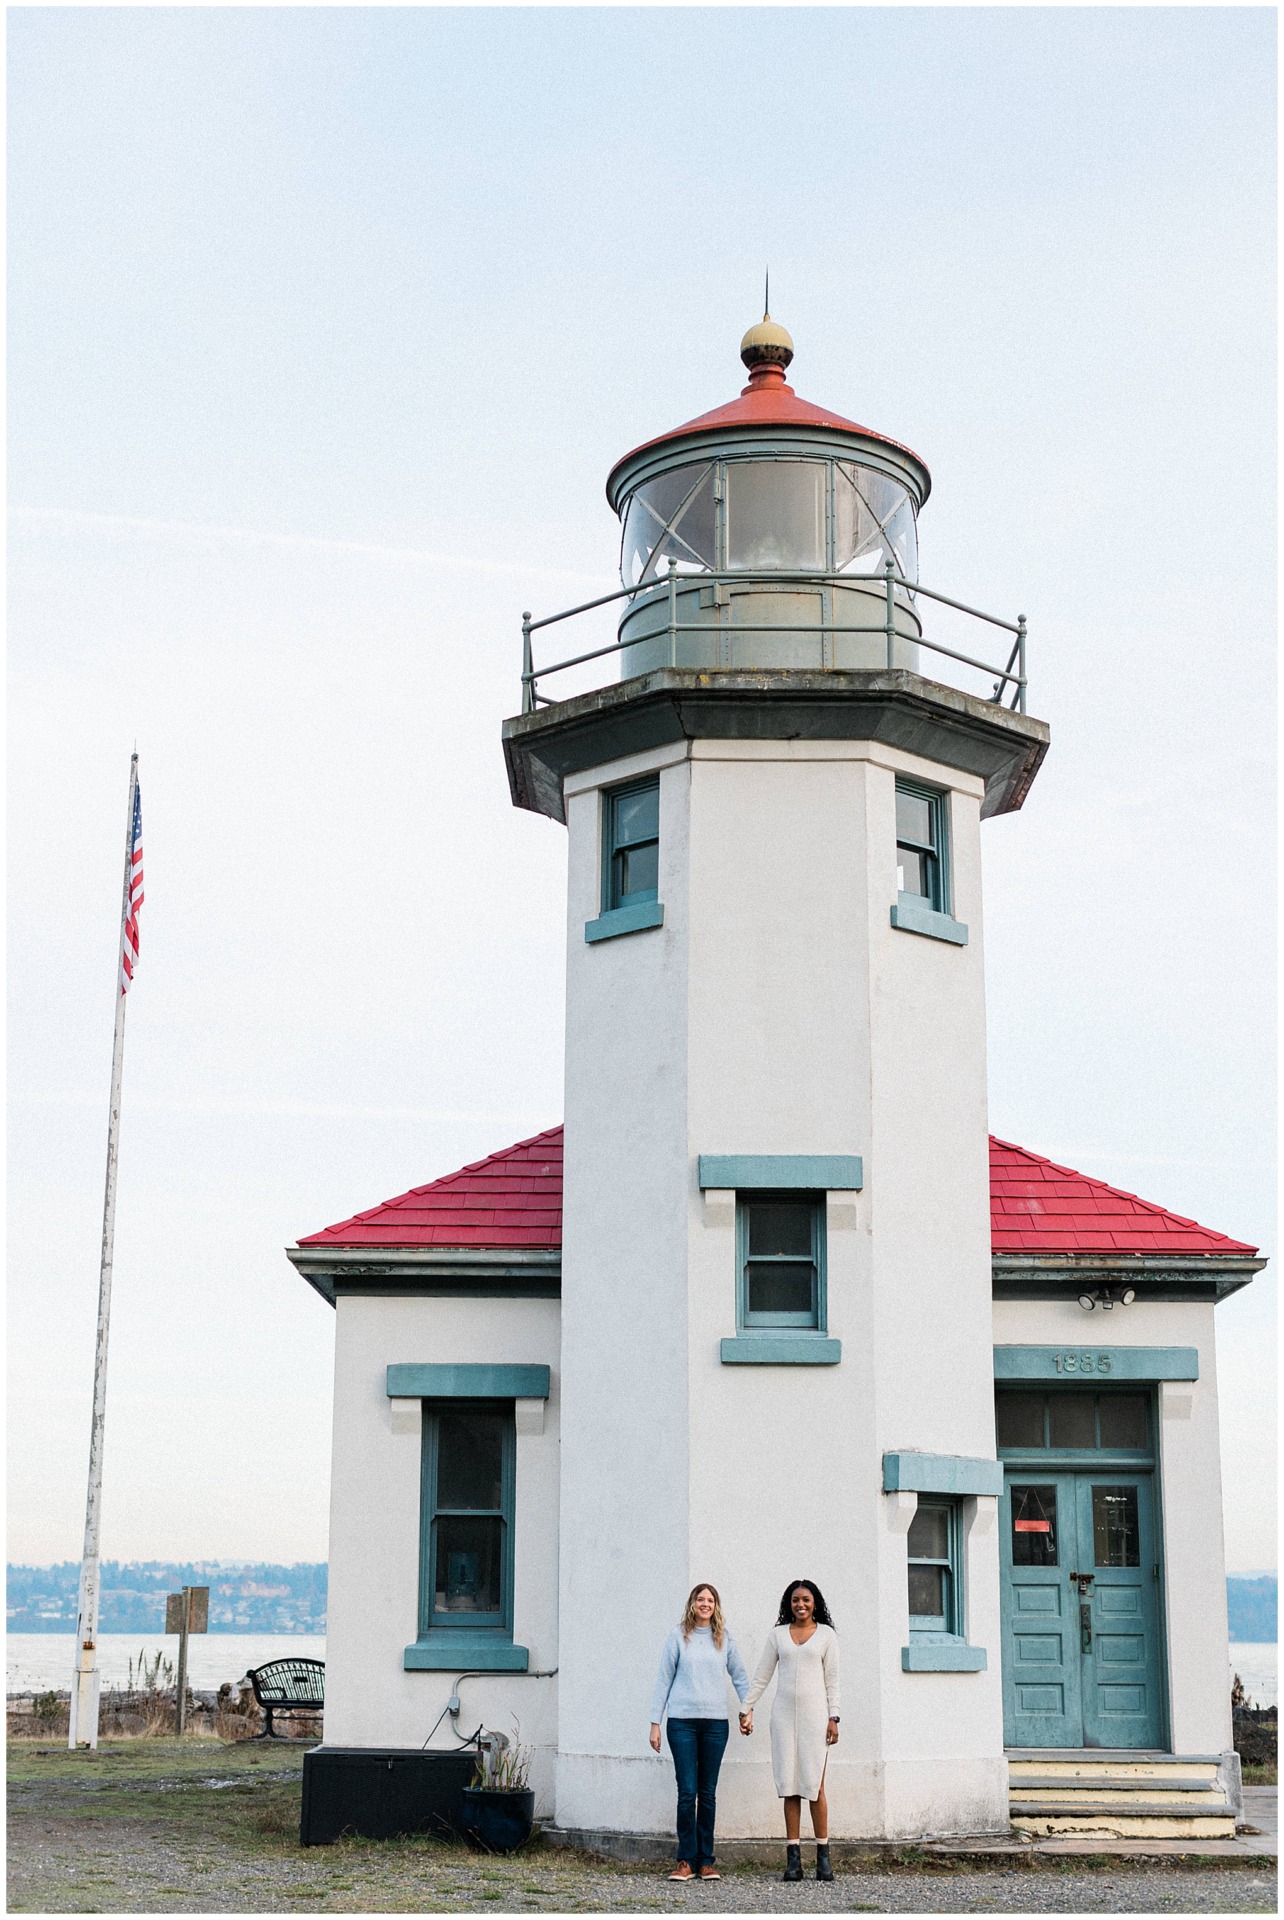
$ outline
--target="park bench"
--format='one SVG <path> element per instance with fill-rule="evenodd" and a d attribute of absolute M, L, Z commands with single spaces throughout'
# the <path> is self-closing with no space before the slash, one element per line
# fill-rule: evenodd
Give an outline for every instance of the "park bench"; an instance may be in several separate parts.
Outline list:
<path fill-rule="evenodd" d="M 274 1733 L 273 1712 L 320 1712 L 324 1706 L 324 1662 L 304 1657 L 287 1657 L 271 1661 L 248 1672 L 255 1699 L 264 1712 L 266 1721 L 265 1730 L 255 1739 L 285 1738 Z"/>

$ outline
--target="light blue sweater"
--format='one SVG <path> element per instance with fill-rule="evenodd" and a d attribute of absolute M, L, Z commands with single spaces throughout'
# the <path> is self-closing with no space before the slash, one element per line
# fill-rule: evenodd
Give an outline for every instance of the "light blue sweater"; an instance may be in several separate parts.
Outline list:
<path fill-rule="evenodd" d="M 731 1634 L 725 1631 L 723 1648 L 715 1647 L 710 1627 L 696 1627 L 685 1642 L 680 1629 L 675 1628 L 664 1641 L 651 1711 L 651 1723 L 658 1724 L 666 1711 L 670 1718 L 728 1719 L 726 1680 L 729 1675 L 740 1701 L 746 1697 L 750 1680 Z"/>

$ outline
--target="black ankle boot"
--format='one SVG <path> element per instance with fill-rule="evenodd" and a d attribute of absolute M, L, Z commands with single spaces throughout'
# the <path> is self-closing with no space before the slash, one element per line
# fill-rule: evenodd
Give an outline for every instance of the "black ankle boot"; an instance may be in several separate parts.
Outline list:
<path fill-rule="evenodd" d="M 816 1880 L 823 1882 L 832 1882 L 834 1878 L 830 1857 L 829 1842 L 817 1842 L 816 1861 Z"/>
<path fill-rule="evenodd" d="M 801 1846 L 797 1843 L 787 1843 L 787 1863 L 785 1871 L 782 1877 L 785 1882 L 800 1882 L 803 1878 L 803 1873 L 801 1861 Z"/>

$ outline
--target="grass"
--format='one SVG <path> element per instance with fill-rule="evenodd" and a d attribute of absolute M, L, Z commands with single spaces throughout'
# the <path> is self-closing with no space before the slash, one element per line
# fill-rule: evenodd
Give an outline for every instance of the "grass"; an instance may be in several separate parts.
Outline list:
<path fill-rule="evenodd" d="M 694 1892 L 658 1884 L 656 1867 L 630 1867 L 580 1856 L 536 1842 L 513 1857 L 479 1856 L 457 1843 L 417 1836 L 383 1843 L 349 1838 L 331 1847 L 302 1849 L 298 1840 L 303 1750 L 302 1746 L 226 1744 L 212 1737 L 107 1742 L 95 1755 L 36 1740 L 10 1742 L 10 1912 L 556 1912 L 663 1912 L 692 1904 Z M 846 1911 L 879 1911 L 878 1887 L 942 1885 L 944 1876 L 969 1889 L 963 1908 L 993 1912 L 988 1893 L 995 1863 L 944 1859 L 907 1847 L 848 1860 Z M 1117 1858 L 1034 1861 L 1017 1856 L 1004 1863 L 1005 1877 L 1017 1870 L 1031 1891 L 1104 1866 L 1128 1874 Z M 732 1899 L 755 1906 L 776 1869 L 740 1865 L 725 1872 Z M 1243 1880 L 1246 1910 L 1255 1897 Z"/>

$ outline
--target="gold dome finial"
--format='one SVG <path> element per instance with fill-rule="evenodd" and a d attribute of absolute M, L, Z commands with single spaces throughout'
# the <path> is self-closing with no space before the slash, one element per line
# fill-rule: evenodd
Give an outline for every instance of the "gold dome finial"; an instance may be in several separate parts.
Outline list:
<path fill-rule="evenodd" d="M 762 321 L 748 330 L 741 341 L 740 357 L 752 376 L 758 368 L 778 367 L 782 374 L 794 357 L 793 342 L 787 331 L 771 319 L 769 311 L 769 275 L 764 292 L 764 315 Z"/>

